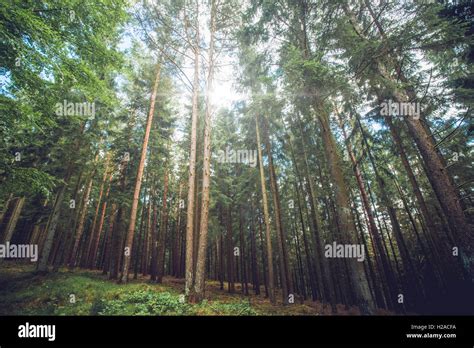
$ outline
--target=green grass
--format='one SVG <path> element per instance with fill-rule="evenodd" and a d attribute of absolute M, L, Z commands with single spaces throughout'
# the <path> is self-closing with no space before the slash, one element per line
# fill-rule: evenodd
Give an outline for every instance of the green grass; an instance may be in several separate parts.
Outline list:
<path fill-rule="evenodd" d="M 98 272 L 72 271 L 64 270 L 44 276 L 34 275 L 30 267 L 3 264 L 0 270 L 0 315 L 168 315 L 254 315 L 258 314 L 247 301 L 235 297 L 232 302 L 210 301 L 205 300 L 198 304 L 189 304 L 183 301 L 183 295 L 173 287 L 159 284 L 139 283 L 119 284 L 108 280 Z M 71 301 L 73 294 L 75 302 Z"/>
<path fill-rule="evenodd" d="M 35 275 L 33 265 L 4 260 L 0 265 L 0 315 L 152 315 L 156 316 L 181 315 L 323 315 L 332 315 L 330 307 L 317 302 L 308 301 L 285 305 L 280 302 L 274 306 L 263 294 L 255 295 L 252 290 L 250 296 L 243 296 L 240 283 L 235 284 L 236 290 L 234 294 L 221 289 L 218 281 L 206 280 L 206 299 L 196 305 L 184 302 L 184 280 L 165 276 L 163 285 L 150 283 L 148 278 L 140 276 L 137 280 L 132 280 L 127 284 L 119 284 L 109 279 L 99 271 L 77 269 L 73 271 L 64 268 L 55 273 L 44 275 Z M 358 309 L 354 307 L 347 308 L 339 303 L 337 309 L 337 315 L 359 315 Z M 76 302 L 70 301 L 73 294 Z M 281 293 L 277 293 L 277 298 L 281 299 Z M 386 315 L 385 311 L 377 314 Z"/>

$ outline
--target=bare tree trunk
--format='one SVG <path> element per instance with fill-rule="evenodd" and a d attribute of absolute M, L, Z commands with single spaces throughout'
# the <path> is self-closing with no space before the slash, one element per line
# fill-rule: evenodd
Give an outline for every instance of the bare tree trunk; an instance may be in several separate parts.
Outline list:
<path fill-rule="evenodd" d="M 152 206 L 154 205 L 152 201 L 152 188 L 150 188 L 148 205 L 147 206 L 147 218 L 145 226 L 145 234 L 144 249 L 142 263 L 142 272 L 143 276 L 147 276 L 150 270 L 150 258 L 153 258 L 152 253 L 153 255 L 153 234 L 154 232 L 152 224 L 155 220 L 152 220 Z"/>
<path fill-rule="evenodd" d="M 269 298 L 269 288 L 267 276 L 267 271 L 265 266 L 267 265 L 265 254 L 265 250 L 263 237 L 262 228 L 262 222 L 260 218 L 258 218 L 258 222 L 259 238 L 260 242 L 261 260 L 263 278 L 265 294 L 265 298 Z"/>
<path fill-rule="evenodd" d="M 207 82 L 206 105 L 206 111 L 204 137 L 203 171 L 202 192 L 202 197 L 199 236 L 199 242 L 196 267 L 196 272 L 194 282 L 194 298 L 190 298 L 191 302 L 196 302 L 200 301 L 204 298 L 206 253 L 207 245 L 209 206 L 210 187 L 211 141 L 211 128 L 212 114 L 211 95 L 213 86 L 214 70 L 214 40 L 216 28 L 216 7 L 215 0 L 211 0 L 210 31 L 209 64 L 209 69 Z"/>
<path fill-rule="evenodd" d="M 261 147 L 259 125 L 258 117 L 256 114 L 255 118 L 256 124 L 256 129 L 257 143 L 259 162 L 260 180 L 262 196 L 264 215 L 265 224 L 266 228 L 266 241 L 268 272 L 268 287 L 269 297 L 272 304 L 276 304 L 275 292 L 274 279 L 275 281 L 274 275 L 273 254 L 271 236 L 271 228 L 269 216 L 269 210 L 267 196 L 263 163 L 262 151 Z"/>
<path fill-rule="evenodd" d="M 239 234 L 240 250 L 240 254 L 239 259 L 240 257 L 241 273 L 242 274 L 241 281 L 242 291 L 245 295 L 249 295 L 248 288 L 246 260 L 247 260 L 245 241 L 245 238 L 243 228 L 243 211 L 242 206 L 239 206 Z"/>
<path fill-rule="evenodd" d="M 217 244 L 218 264 L 218 278 L 220 286 L 220 290 L 224 290 L 224 246 L 223 237 L 222 233 L 221 233 L 218 238 Z"/>
<path fill-rule="evenodd" d="M 117 205 L 114 203 L 112 203 L 109 219 L 109 224 L 107 232 L 104 241 L 103 250 L 101 259 L 103 264 L 98 266 L 103 268 L 103 274 L 107 274 L 110 268 L 111 258 L 112 250 L 111 252 L 112 246 L 113 236 L 112 236 L 116 219 L 117 209 Z"/>
<path fill-rule="evenodd" d="M 1 232 L 1 227 L 3 224 L 3 220 L 8 210 L 9 206 L 10 203 L 13 197 L 13 193 L 10 193 L 4 204 L 0 213 L 0 230 Z"/>
<path fill-rule="evenodd" d="M 156 230 L 157 224 L 157 211 L 158 213 L 157 206 L 155 196 L 154 183 L 152 186 L 150 197 L 150 201 L 153 208 L 149 210 L 149 215 L 153 215 L 148 217 L 149 224 L 151 224 L 148 229 L 151 234 L 149 238 L 151 239 L 150 246 L 151 250 L 150 273 L 150 280 L 155 283 L 157 279 L 158 266 L 157 262 L 158 248 L 158 231 Z M 161 231 L 161 225 L 160 228 Z"/>
<path fill-rule="evenodd" d="M 166 240 L 168 220 L 167 200 L 168 192 L 168 168 L 165 169 L 163 188 L 163 202 L 161 216 L 160 230 L 158 242 L 157 265 L 157 282 L 161 283 L 164 275 L 165 269 L 165 254 Z"/>
<path fill-rule="evenodd" d="M 107 201 L 111 187 L 111 183 L 113 175 L 114 174 L 110 173 L 109 178 L 108 185 L 104 201 L 102 205 L 102 210 L 97 231 L 93 237 L 91 247 L 89 254 L 89 267 L 94 268 L 96 264 L 97 254 L 104 223 L 107 206 Z"/>
<path fill-rule="evenodd" d="M 227 230 L 226 233 L 226 238 L 227 260 L 227 269 L 228 293 L 234 293 L 235 291 L 234 277 L 235 279 L 234 259 L 233 234 L 232 221 L 232 216 L 231 212 L 233 207 L 229 207 L 227 212 L 226 221 L 225 225 Z"/>
<path fill-rule="evenodd" d="M 281 214 L 281 204 L 277 180 L 274 167 L 272 149 L 269 136 L 267 121 L 265 117 L 263 118 L 264 130 L 264 140 L 268 157 L 270 177 L 270 185 L 274 207 L 275 220 L 279 250 L 281 284 L 282 286 L 282 295 L 283 303 L 287 304 L 289 299 L 289 294 L 293 294 L 293 287 L 287 248 L 286 232 L 283 225 Z"/>
<path fill-rule="evenodd" d="M 86 267 L 90 267 L 90 256 L 92 247 L 94 244 L 97 235 L 96 228 L 98 219 L 104 191 L 104 188 L 107 182 L 108 171 L 108 167 L 110 158 L 110 153 L 107 153 L 105 166 L 104 173 L 99 192 L 99 195 L 96 208 L 92 225 L 90 229 L 91 232 L 90 235 L 87 246 L 85 259 L 86 261 Z"/>
<path fill-rule="evenodd" d="M 255 222 L 253 216 L 250 218 L 252 219 L 250 229 L 251 234 L 250 239 L 251 244 L 250 247 L 251 262 L 252 280 L 253 288 L 256 295 L 260 295 L 260 281 L 258 265 L 257 256 L 256 240 L 255 233 Z M 251 203 L 251 211 L 254 212 L 253 205 L 253 200 Z"/>
<path fill-rule="evenodd" d="M 173 275 L 179 278 L 180 270 L 180 257 L 181 223 L 181 199 L 183 187 L 183 183 L 179 183 L 179 189 L 178 198 L 176 204 L 176 220 L 174 240 L 173 247 Z"/>
<path fill-rule="evenodd" d="M 6 227 L 5 230 L 3 238 L 3 243 L 10 242 L 12 238 L 14 232 L 22 210 L 25 202 L 26 197 L 20 197 L 15 200 L 14 206 Z"/>
<path fill-rule="evenodd" d="M 200 51 L 199 46 L 200 42 L 199 23 L 199 5 L 196 1 L 196 39 L 194 47 L 194 75 L 193 86 L 192 109 L 191 133 L 189 167 L 188 180 L 187 217 L 186 224 L 186 246 L 185 269 L 185 295 L 189 296 L 194 286 L 194 243 L 194 226 L 195 192 L 196 168 L 197 126 L 199 109 L 198 111 L 199 83 L 199 61 Z"/>
<path fill-rule="evenodd" d="M 128 278 L 133 241 L 134 236 L 136 219 L 143 174 L 147 151 L 149 137 L 154 115 L 156 97 L 160 78 L 161 64 L 158 63 L 155 80 L 150 102 L 150 109 L 148 114 L 140 159 L 135 185 L 130 217 L 129 225 L 126 237 L 124 254 L 124 259 L 123 272 L 120 281 L 124 282 L 128 282 Z"/>
<path fill-rule="evenodd" d="M 66 184 L 63 184 L 59 189 L 56 195 L 55 201 L 53 206 L 53 210 L 50 216 L 46 229 L 46 235 L 42 250 L 41 257 L 38 263 L 37 268 L 37 272 L 43 273 L 48 272 L 48 264 L 49 258 L 53 243 L 60 215 L 61 208 L 63 201 L 66 189 Z"/>
<path fill-rule="evenodd" d="M 79 219 L 79 223 L 76 230 L 73 248 L 72 249 L 69 260 L 69 267 L 72 268 L 76 266 L 76 261 L 78 258 L 78 254 L 79 244 L 83 235 L 85 219 L 88 208 L 89 197 L 92 187 L 95 170 L 93 170 L 90 177 L 89 182 L 83 197 L 82 207 Z"/>

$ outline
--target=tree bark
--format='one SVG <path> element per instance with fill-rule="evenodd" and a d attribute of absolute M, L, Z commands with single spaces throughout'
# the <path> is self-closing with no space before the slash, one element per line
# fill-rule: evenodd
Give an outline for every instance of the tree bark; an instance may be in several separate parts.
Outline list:
<path fill-rule="evenodd" d="M 165 251 L 167 230 L 168 220 L 167 200 L 168 192 L 168 170 L 166 167 L 164 176 L 163 191 L 163 203 L 161 215 L 160 231 L 159 236 L 158 242 L 157 265 L 157 282 L 161 283 L 164 275 L 165 269 Z"/>
<path fill-rule="evenodd" d="M 150 108 L 147 119 L 145 132 L 143 140 L 142 148 L 135 185 L 128 229 L 125 242 L 124 257 L 123 272 L 120 281 L 124 282 L 128 282 L 128 278 L 133 241 L 137 211 L 143 174 L 147 151 L 149 137 L 154 115 L 156 97 L 160 78 L 161 64 L 158 63 L 155 80 L 150 102 Z"/>
<path fill-rule="evenodd" d="M 25 201 L 26 197 L 20 197 L 15 200 L 15 201 L 12 212 L 9 219 L 6 227 L 5 230 L 3 238 L 3 243 L 10 242 L 14 233 L 16 226 L 21 214 Z"/>
<path fill-rule="evenodd" d="M 357 234 L 351 212 L 349 199 L 348 186 L 342 171 L 340 158 L 332 132 L 329 125 L 329 115 L 323 108 L 316 105 L 317 116 L 321 127 L 321 131 L 326 159 L 334 185 L 335 195 L 337 204 L 336 215 L 343 243 L 356 244 Z M 349 275 L 356 297 L 356 302 L 362 314 L 370 314 L 374 312 L 375 306 L 370 291 L 364 268 L 362 263 L 352 259 L 347 261 L 350 269 Z"/>
<path fill-rule="evenodd" d="M 268 157 L 270 176 L 270 185 L 274 206 L 275 220 L 280 257 L 280 271 L 282 290 L 282 295 L 283 303 L 288 304 L 289 294 L 293 294 L 293 288 L 292 279 L 290 273 L 290 268 L 286 240 L 286 232 L 283 226 L 281 214 L 281 204 L 277 181 L 273 161 L 272 149 L 269 137 L 267 121 L 265 117 L 263 118 L 264 128 L 264 139 Z"/>
<path fill-rule="evenodd" d="M 272 304 L 276 303 L 275 293 L 274 278 L 273 252 L 272 248 L 271 233 L 271 228 L 269 214 L 269 210 L 267 196 L 263 163 L 262 151 L 261 147 L 259 126 L 258 115 L 255 116 L 256 128 L 257 144 L 259 163 L 260 180 L 265 223 L 266 229 L 265 237 L 266 237 L 267 262 L 268 266 L 268 291 L 270 300 Z"/>
<path fill-rule="evenodd" d="M 86 190 L 83 196 L 82 208 L 80 213 L 79 222 L 76 230 L 74 242 L 72 250 L 70 255 L 69 262 L 69 267 L 74 268 L 76 264 L 78 257 L 79 244 L 81 241 L 84 229 L 85 219 L 88 209 L 89 198 L 92 187 L 95 170 L 93 170 L 90 176 L 89 182 L 87 186 Z"/>
<path fill-rule="evenodd" d="M 193 297 L 190 298 L 191 302 L 196 302 L 200 301 L 204 298 L 205 278 L 205 270 L 207 243 L 209 208 L 210 185 L 211 143 L 211 127 L 212 115 L 211 94 L 213 89 L 214 69 L 214 40 L 216 29 L 216 5 L 215 0 L 211 0 L 210 29 L 209 64 L 206 99 L 206 111 L 204 137 L 203 172 L 201 212 L 199 234 L 199 243 L 198 248 L 194 289 Z"/>
<path fill-rule="evenodd" d="M 196 40 L 193 48 L 194 52 L 194 71 L 191 126 L 189 168 L 188 175 L 187 219 L 186 220 L 186 236 L 185 271 L 185 296 L 189 296 L 194 286 L 194 246 L 195 242 L 194 229 L 195 198 L 196 162 L 197 134 L 198 113 L 199 81 L 199 62 L 200 50 L 199 46 L 200 42 L 199 21 L 199 5 L 196 1 Z"/>

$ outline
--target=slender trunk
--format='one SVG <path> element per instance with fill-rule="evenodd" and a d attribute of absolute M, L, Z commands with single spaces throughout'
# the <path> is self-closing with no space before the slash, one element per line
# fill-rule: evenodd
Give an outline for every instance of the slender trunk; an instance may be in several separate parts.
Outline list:
<path fill-rule="evenodd" d="M 92 268 L 96 267 L 97 254 L 101 236 L 105 219 L 106 212 L 107 206 L 107 201 L 109 194 L 111 186 L 112 177 L 112 173 L 110 173 L 109 178 L 108 185 L 104 201 L 102 205 L 102 209 L 97 231 L 94 236 L 92 241 L 91 248 L 89 255 L 89 267 Z"/>
<path fill-rule="evenodd" d="M 38 263 L 36 271 L 42 273 L 48 272 L 48 264 L 49 258 L 53 243 L 59 219 L 63 201 L 66 189 L 66 184 L 63 184 L 59 189 L 56 196 L 51 215 L 46 228 L 46 235 L 42 250 L 41 257 Z"/>
<path fill-rule="evenodd" d="M 160 232 L 158 242 L 157 265 L 157 282 L 161 283 L 164 275 L 165 269 L 165 252 L 168 218 L 167 198 L 168 192 L 168 169 L 165 169 L 165 173 L 163 187 L 163 203 L 161 215 Z"/>
<path fill-rule="evenodd" d="M 110 153 L 107 153 L 105 166 L 104 173 L 99 192 L 99 195 L 96 208 L 92 225 L 90 229 L 91 233 L 87 246 L 87 250 L 85 260 L 86 258 L 86 267 L 90 267 L 90 260 L 91 250 L 97 238 L 97 233 L 96 228 L 100 210 L 101 205 L 104 191 L 104 187 L 106 186 L 107 182 L 108 170 L 108 166 L 110 158 Z"/>
<path fill-rule="evenodd" d="M 3 220 L 8 210 L 9 206 L 10 203 L 13 197 L 13 193 L 10 193 L 4 204 L 0 213 L 0 226 L 4 225 L 3 224 Z"/>
<path fill-rule="evenodd" d="M 202 300 L 204 296 L 205 278 L 205 270 L 207 243 L 209 207 L 210 185 L 211 139 L 211 122 L 212 112 L 211 97 L 214 74 L 214 39 L 216 28 L 216 7 L 215 0 L 211 0 L 210 31 L 209 62 L 209 67 L 206 100 L 206 111 L 204 137 L 203 171 L 202 192 L 202 197 L 199 236 L 199 243 L 198 248 L 194 289 L 194 299 L 190 299 L 195 302 Z"/>
<path fill-rule="evenodd" d="M 232 220 L 232 216 L 231 212 L 233 207 L 229 207 L 227 212 L 226 223 L 227 233 L 226 231 L 227 257 L 227 270 L 228 292 L 233 293 L 235 292 L 234 277 L 234 248 L 233 243 Z"/>
<path fill-rule="evenodd" d="M 152 207 L 149 212 L 150 214 L 149 219 L 149 223 L 152 223 L 148 230 L 151 234 L 149 238 L 151 239 L 150 246 L 151 250 L 150 273 L 150 280 L 155 283 L 157 279 L 158 265 L 158 233 L 162 233 L 157 231 L 157 216 L 158 212 L 155 197 L 154 184 L 152 184 L 152 192 L 150 196 L 151 203 Z M 160 232 L 162 228 L 160 225 Z"/>
<path fill-rule="evenodd" d="M 84 229 L 85 219 L 88 210 L 89 204 L 89 198 L 92 187 L 95 170 L 93 170 L 90 177 L 89 182 L 83 197 L 82 207 L 79 220 L 79 223 L 76 230 L 73 248 L 72 249 L 69 260 L 69 267 L 71 268 L 75 267 L 78 257 L 79 244 L 81 241 Z"/>
<path fill-rule="evenodd" d="M 252 280 L 253 288 L 256 295 L 260 295 L 260 282 L 258 265 L 257 256 L 256 244 L 255 229 L 255 225 L 253 217 L 252 218 L 252 222 L 250 228 L 251 236 L 250 234 L 251 248 L 251 260 Z M 251 210 L 252 212 L 254 211 L 253 206 L 253 200 L 252 202 Z"/>
<path fill-rule="evenodd" d="M 242 278 L 241 276 L 242 291 L 245 295 L 249 295 L 248 289 L 247 272 L 246 262 L 247 258 L 246 253 L 245 238 L 243 228 L 243 215 L 242 206 L 240 206 L 239 209 L 239 231 L 240 253 L 240 260 L 241 270 Z"/>
<path fill-rule="evenodd" d="M 281 284 L 282 286 L 282 293 L 283 303 L 288 303 L 289 295 L 293 293 L 293 287 L 290 270 L 287 247 L 286 234 L 282 221 L 281 212 L 281 205 L 280 198 L 273 160 L 272 149 L 269 137 L 267 120 L 264 117 L 264 139 L 268 157 L 270 176 L 270 185 L 274 207 L 275 216 L 275 220 L 279 250 Z"/>
<path fill-rule="evenodd" d="M 185 269 L 185 295 L 189 296 L 194 286 L 194 231 L 194 224 L 195 194 L 196 166 L 197 129 L 198 116 L 199 78 L 199 59 L 200 51 L 199 46 L 200 42 L 199 23 L 199 6 L 197 1 L 196 4 L 196 39 L 194 47 L 194 75 L 193 86 L 192 111 L 189 166 L 188 179 L 187 217 L 186 224 L 186 246 Z"/>
<path fill-rule="evenodd" d="M 142 180 L 147 151 L 149 137 L 154 115 L 156 95 L 160 78 L 161 67 L 160 63 L 158 63 L 155 80 L 150 102 L 150 109 L 148 114 L 140 159 L 135 185 L 128 229 L 125 243 L 123 273 L 120 280 L 123 282 L 128 282 L 128 278 L 131 254 L 135 229 L 135 224 Z"/>
<path fill-rule="evenodd" d="M 220 286 L 220 290 L 224 290 L 224 244 L 223 237 L 222 233 L 221 233 L 218 238 L 217 246 L 218 262 L 218 279 Z"/>
<path fill-rule="evenodd" d="M 267 196 L 263 163 L 262 151 L 261 147 L 259 126 L 258 115 L 255 116 L 256 126 L 257 146 L 258 152 L 259 164 L 260 180 L 265 223 L 266 231 L 265 235 L 266 239 L 266 243 L 268 271 L 268 291 L 270 300 L 272 304 L 276 303 L 275 293 L 274 278 L 273 252 L 272 248 L 271 233 L 271 228 L 269 214 L 269 210 Z"/>
<path fill-rule="evenodd" d="M 147 218 L 145 230 L 145 250 L 143 254 L 143 259 L 142 263 L 143 267 L 142 272 L 143 276 L 147 276 L 150 269 L 150 259 L 152 259 L 154 240 L 153 242 L 154 227 L 151 225 L 155 222 L 152 220 L 153 208 L 154 204 L 152 201 L 152 187 L 149 193 L 149 201 L 147 207 Z"/>
<path fill-rule="evenodd" d="M 112 247 L 113 236 L 112 236 L 116 219 L 117 210 L 117 206 L 114 202 L 111 207 L 109 219 L 109 224 L 107 232 L 104 241 L 103 249 L 102 254 L 101 261 L 103 269 L 103 274 L 107 274 L 109 270 L 111 257 L 109 256 L 113 253 L 111 251 Z"/>
<path fill-rule="evenodd" d="M 7 225 L 5 229 L 3 240 L 3 243 L 10 242 L 12 238 L 14 232 L 22 210 L 25 202 L 26 197 L 21 197 L 16 199 Z"/>
<path fill-rule="evenodd" d="M 174 259 L 174 265 L 173 269 L 175 277 L 179 277 L 181 273 L 180 261 L 181 257 L 180 258 L 181 244 L 181 199 L 183 186 L 180 182 L 179 187 L 178 199 L 176 205 L 176 213 L 177 219 L 175 232 L 175 236 Z"/>

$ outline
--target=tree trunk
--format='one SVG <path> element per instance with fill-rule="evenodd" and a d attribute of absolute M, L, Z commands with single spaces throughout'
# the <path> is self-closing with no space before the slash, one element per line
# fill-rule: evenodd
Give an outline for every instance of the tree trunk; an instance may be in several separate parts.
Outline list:
<path fill-rule="evenodd" d="M 108 185 L 103 204 L 102 205 L 102 209 L 97 231 L 94 235 L 92 239 L 91 248 L 89 254 L 89 262 L 88 267 L 93 268 L 96 266 L 97 254 L 104 223 L 107 206 L 107 201 L 111 187 L 111 183 L 113 175 L 114 174 L 110 173 L 109 178 Z"/>
<path fill-rule="evenodd" d="M 3 221 L 6 213 L 7 213 L 10 203 L 13 197 L 13 193 L 10 193 L 4 204 L 0 213 L 0 231 L 2 230 L 1 227 L 3 225 Z"/>
<path fill-rule="evenodd" d="M 272 248 L 271 233 L 271 228 L 269 214 L 269 210 L 267 196 L 263 163 L 262 151 L 261 147 L 259 126 L 258 115 L 255 116 L 256 126 L 257 146 L 258 152 L 259 164 L 260 180 L 265 223 L 266 229 L 265 238 L 266 236 L 266 243 L 268 271 L 268 291 L 270 300 L 272 304 L 276 303 L 275 293 L 274 278 L 273 252 Z"/>
<path fill-rule="evenodd" d="M 93 170 L 90 177 L 89 182 L 83 197 L 82 207 L 79 220 L 79 223 L 76 230 L 73 248 L 72 249 L 69 260 L 69 267 L 74 268 L 76 264 L 77 259 L 79 258 L 78 255 L 79 244 L 81 241 L 84 229 L 85 219 L 88 210 L 89 204 L 89 198 L 92 187 L 95 170 Z"/>
<path fill-rule="evenodd" d="M 268 127 L 266 118 L 263 119 L 264 127 L 264 139 L 268 157 L 270 176 L 270 185 L 274 206 L 276 230 L 277 232 L 277 237 L 280 255 L 280 270 L 282 290 L 282 295 L 283 303 L 288 304 L 289 294 L 293 294 L 293 288 L 292 279 L 290 273 L 290 269 L 286 242 L 286 233 L 282 223 L 280 198 L 277 181 L 273 161 L 272 149 L 268 132 Z"/>
<path fill-rule="evenodd" d="M 196 1 L 196 40 L 193 48 L 194 52 L 194 75 L 193 86 L 192 109 L 191 131 L 190 142 L 190 154 L 189 161 L 188 184 L 187 210 L 186 231 L 185 278 L 185 296 L 189 296 L 194 286 L 194 246 L 195 242 L 194 230 L 195 196 L 196 192 L 195 188 L 196 172 L 196 159 L 197 137 L 197 126 L 199 109 L 198 108 L 199 86 L 199 58 L 200 54 L 199 15 L 199 5 Z"/>
<path fill-rule="evenodd" d="M 135 185 L 128 229 L 126 237 L 124 254 L 124 259 L 123 272 L 120 281 L 124 282 L 128 282 L 128 278 L 133 241 L 135 229 L 135 224 L 142 180 L 147 151 L 149 137 L 154 115 L 156 97 L 160 78 L 161 64 L 158 63 L 155 80 L 150 102 L 150 108 L 147 119 L 145 132 L 143 140 L 142 148 Z"/>
<path fill-rule="evenodd" d="M 16 199 L 9 219 L 6 227 L 5 230 L 3 238 L 3 243 L 11 242 L 12 237 L 21 214 L 25 201 L 26 197 L 21 197 Z"/>
<path fill-rule="evenodd" d="M 468 282 L 472 282 L 474 269 L 473 265 L 474 261 L 474 234 L 471 227 L 468 224 L 459 200 L 459 195 L 449 175 L 443 159 L 441 155 L 437 150 L 433 141 L 427 125 L 422 124 L 421 118 L 409 117 L 404 117 L 410 134 L 418 148 L 425 164 L 427 176 L 449 224 L 449 226 L 453 233 L 454 241 L 452 247 L 457 247 L 462 261 L 464 276 Z M 398 61 L 394 57 L 391 61 L 391 66 L 387 66 L 382 63 L 380 59 L 374 58 L 378 74 L 391 83 L 397 82 L 387 69 L 398 69 L 397 74 L 402 82 L 408 85 L 408 80 L 401 69 Z M 408 88 L 404 88 L 392 91 L 393 95 L 397 102 L 415 102 L 417 99 L 416 93 Z M 354 29 L 363 40 L 369 40 L 363 35 L 355 16 L 346 4 L 344 9 Z M 385 38 L 385 33 L 370 7 L 370 3 L 365 3 L 372 15 L 381 36 Z"/>
<path fill-rule="evenodd" d="M 163 186 L 163 203 L 161 215 L 160 232 L 158 242 L 157 267 L 157 282 L 161 283 L 164 275 L 165 269 L 165 254 L 166 240 L 168 220 L 167 198 L 168 192 L 168 169 L 165 169 L 164 181 Z"/>
<path fill-rule="evenodd" d="M 103 274 L 107 274 L 109 270 L 110 263 L 111 257 L 109 256 L 113 253 L 111 252 L 112 246 L 113 236 L 112 236 L 116 219 L 117 210 L 117 206 L 114 202 L 111 207 L 109 219 L 109 224 L 107 232 L 104 241 L 103 249 L 102 254 L 102 258 L 101 256 L 102 262 Z"/>
<path fill-rule="evenodd" d="M 234 254 L 232 224 L 232 216 L 231 211 L 233 209 L 229 207 L 227 212 L 226 223 L 227 233 L 226 231 L 227 257 L 227 270 L 228 292 L 230 293 L 235 293 L 234 276 Z"/>
<path fill-rule="evenodd" d="M 348 186 L 342 171 L 340 159 L 334 138 L 329 125 L 329 114 L 321 107 L 316 107 L 318 119 L 321 127 L 321 131 L 326 159 L 334 185 L 335 194 L 337 205 L 336 216 L 342 236 L 342 243 L 356 244 L 357 234 L 351 212 L 349 199 Z M 354 289 L 357 303 L 362 314 L 370 314 L 374 312 L 375 306 L 370 291 L 363 264 L 354 259 L 347 260 L 350 268 L 350 280 Z"/>
<path fill-rule="evenodd" d="M 340 127 L 342 131 L 348 154 L 350 159 L 362 200 L 363 206 L 368 220 L 369 232 L 375 245 L 373 249 L 375 253 L 375 258 L 379 267 L 379 273 L 381 277 L 383 287 L 387 296 L 387 299 L 389 308 L 393 308 L 397 288 L 396 283 L 390 268 L 389 261 L 382 243 L 380 233 L 376 225 L 374 217 L 359 167 L 358 163 L 355 156 L 348 138 L 343 121 L 336 107 L 335 112 L 338 118 Z M 376 294 L 378 288 L 378 284 L 375 284 Z M 378 303 L 382 305 L 384 303 Z"/>
<path fill-rule="evenodd" d="M 243 228 L 243 215 L 242 208 L 240 205 L 239 210 L 239 232 L 240 252 L 240 256 L 239 256 L 241 268 L 241 276 L 242 274 L 241 281 L 242 291 L 245 295 L 249 295 L 248 288 L 247 274 L 246 259 L 247 259 L 245 243 L 245 238 Z"/>
<path fill-rule="evenodd" d="M 256 295 L 260 295 L 260 281 L 258 264 L 257 255 L 256 241 L 255 232 L 255 222 L 252 216 L 252 220 L 250 228 L 250 241 L 251 243 L 250 248 L 251 260 L 252 280 L 253 288 Z M 251 203 L 251 211 L 254 212 L 253 201 Z"/>
<path fill-rule="evenodd" d="M 87 247 L 86 258 L 85 256 L 86 262 L 86 267 L 90 268 L 91 250 L 95 244 L 95 239 L 96 241 L 98 233 L 96 229 L 98 219 L 104 191 L 104 189 L 107 183 L 108 169 L 110 157 L 110 153 L 107 153 L 105 166 L 104 173 L 99 192 L 99 195 L 96 208 L 92 225 L 90 229 L 91 233 Z M 108 190 L 106 196 L 107 199 Z"/>
<path fill-rule="evenodd" d="M 149 238 L 151 239 L 150 246 L 151 250 L 150 273 L 150 280 L 155 283 L 157 279 L 158 267 L 158 233 L 161 233 L 156 230 L 157 226 L 157 206 L 155 198 L 154 186 L 152 183 L 152 192 L 150 195 L 151 204 L 153 207 L 149 213 L 150 213 L 149 222 L 151 225 L 148 229 L 151 234 Z M 160 231 L 161 231 L 162 227 L 160 225 Z"/>
<path fill-rule="evenodd" d="M 66 189 L 66 184 L 63 184 L 59 189 L 56 196 L 51 215 L 46 228 L 46 235 L 40 259 L 38 263 L 36 271 L 40 273 L 48 272 L 48 264 L 49 258 L 53 243 L 60 215 L 61 208 L 63 201 Z"/>
<path fill-rule="evenodd" d="M 211 139 L 211 128 L 212 112 L 211 97 L 214 74 L 214 39 L 216 28 L 216 7 L 215 0 L 211 0 L 210 29 L 209 64 L 206 99 L 206 111 L 204 137 L 203 172 L 201 214 L 200 219 L 199 238 L 194 289 L 193 298 L 190 298 L 191 302 L 196 302 L 200 301 L 204 298 L 205 278 L 205 270 L 207 243 L 209 208 L 210 185 Z"/>

